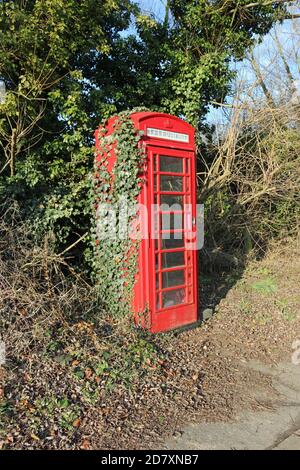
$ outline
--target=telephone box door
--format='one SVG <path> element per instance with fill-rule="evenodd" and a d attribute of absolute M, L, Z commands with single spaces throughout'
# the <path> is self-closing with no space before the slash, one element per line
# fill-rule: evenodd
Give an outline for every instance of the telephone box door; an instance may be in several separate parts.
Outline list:
<path fill-rule="evenodd" d="M 188 324 L 196 322 L 198 318 L 197 309 L 197 253 L 195 249 L 196 243 L 196 192 L 195 157 L 193 152 L 166 148 L 148 147 L 148 167 L 150 171 L 149 197 L 151 205 L 150 218 L 150 259 L 151 267 L 149 276 L 150 282 L 152 322 L 152 332 L 168 330 Z"/>

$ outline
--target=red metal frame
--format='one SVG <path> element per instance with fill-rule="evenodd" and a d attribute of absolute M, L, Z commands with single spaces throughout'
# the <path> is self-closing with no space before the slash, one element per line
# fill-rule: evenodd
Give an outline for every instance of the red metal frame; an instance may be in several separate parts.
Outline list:
<path fill-rule="evenodd" d="M 194 128 L 177 117 L 161 113 L 133 113 L 131 117 L 136 128 L 144 132 L 142 139 L 143 143 L 146 147 L 147 160 L 145 169 L 144 182 L 138 202 L 148 207 L 148 219 L 140 222 L 148 226 L 141 227 L 142 231 L 149 233 L 149 237 L 142 240 L 139 247 L 138 264 L 138 269 L 134 291 L 133 310 L 135 321 L 154 332 L 166 331 L 196 322 L 198 318 L 198 289 L 197 266 L 197 251 L 188 249 L 190 239 L 196 240 L 196 228 L 192 220 L 196 218 L 196 180 Z M 159 209 L 156 214 L 152 204 L 161 204 L 161 199 L 164 195 L 181 197 L 189 210 L 162 211 Z M 162 215 L 170 217 L 170 213 L 174 216 L 182 214 L 184 222 L 182 230 L 163 230 L 161 226 Z M 181 232 L 184 236 L 183 245 L 173 248 L 164 248 L 162 244 L 163 240 L 162 235 L 167 232 L 177 233 Z M 160 157 L 178 159 L 177 163 L 182 162 L 182 171 L 160 171 Z M 172 178 L 179 178 L 182 183 L 182 191 L 166 190 L 160 190 L 160 177 L 168 178 L 170 182 Z M 171 253 L 184 253 L 184 265 L 163 266 L 163 260 Z M 172 278 L 172 274 L 180 271 L 184 272 L 184 283 L 177 285 L 163 285 L 163 279 Z M 173 133 L 185 134 L 186 141 L 171 140 Z M 168 133 L 169 139 L 149 135 L 149 128 L 164 136 Z M 113 130 L 115 117 L 109 120 L 107 128 L 110 134 Z M 111 155 L 108 169 L 112 169 L 115 162 L 115 155 Z M 155 216 L 157 219 L 158 239 L 152 238 L 155 231 Z M 169 300 L 169 305 L 163 301 L 166 295 L 173 295 L 173 299 Z M 140 313 L 148 311 L 148 318 L 141 320 Z M 96 130 L 96 147 L 99 147 L 98 133 Z"/>

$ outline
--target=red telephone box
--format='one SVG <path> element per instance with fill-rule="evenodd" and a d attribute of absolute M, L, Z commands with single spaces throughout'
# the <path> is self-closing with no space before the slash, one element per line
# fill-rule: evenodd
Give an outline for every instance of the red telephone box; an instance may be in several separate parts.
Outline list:
<path fill-rule="evenodd" d="M 141 221 L 148 226 L 141 231 L 149 235 L 142 239 L 139 245 L 138 264 L 133 302 L 133 312 L 136 323 L 141 323 L 140 314 L 146 311 L 148 316 L 147 321 L 142 321 L 142 326 L 148 326 L 151 332 L 161 332 L 197 322 L 198 318 L 198 307 L 197 252 L 195 248 L 196 236 L 196 173 L 194 128 L 179 118 L 171 115 L 153 112 L 139 112 L 131 114 L 131 118 L 136 129 L 143 131 L 142 141 L 145 146 L 146 156 L 145 173 L 143 179 L 144 183 L 138 198 L 138 203 L 147 207 L 147 220 Z M 107 123 L 108 135 L 113 132 L 113 124 L 117 118 L 113 117 Z M 115 160 L 115 155 L 111 155 L 108 169 L 112 170 Z M 96 130 L 96 148 L 100 146 Z"/>

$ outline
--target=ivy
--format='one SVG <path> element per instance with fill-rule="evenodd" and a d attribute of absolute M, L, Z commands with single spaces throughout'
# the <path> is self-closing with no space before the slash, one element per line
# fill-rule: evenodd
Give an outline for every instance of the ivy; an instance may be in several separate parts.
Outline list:
<path fill-rule="evenodd" d="M 137 266 L 138 240 L 133 240 L 127 236 L 119 237 L 123 217 L 121 201 L 126 201 L 128 208 L 135 207 L 143 182 L 142 171 L 145 161 L 145 155 L 144 148 L 141 144 L 142 131 L 136 129 L 131 118 L 133 112 L 141 111 L 141 109 L 121 112 L 116 118 L 113 133 L 108 136 L 105 121 L 100 128 L 99 143 L 93 178 L 93 212 L 94 218 L 92 238 L 94 252 L 93 269 L 95 279 L 100 298 L 104 305 L 107 312 L 116 317 L 129 315 L 131 311 L 132 297 Z M 106 204 L 111 204 L 115 211 L 115 237 L 107 237 L 99 239 L 99 234 L 97 230 L 97 222 L 103 222 L 103 218 L 108 217 L 108 213 L 99 215 L 99 207 Z M 115 151 L 116 161 L 111 173 L 107 170 L 108 158 L 112 155 Z M 136 210 L 128 214 L 127 227 L 131 225 L 136 217 Z"/>

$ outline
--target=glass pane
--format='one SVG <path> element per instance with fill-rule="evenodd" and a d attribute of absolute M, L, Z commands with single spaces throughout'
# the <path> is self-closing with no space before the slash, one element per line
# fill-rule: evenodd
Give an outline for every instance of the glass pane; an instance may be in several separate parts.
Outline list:
<path fill-rule="evenodd" d="M 179 173 L 183 173 L 183 159 L 181 158 L 166 156 L 161 156 L 160 159 L 160 171 L 165 172 Z"/>
<path fill-rule="evenodd" d="M 164 292 L 162 297 L 163 303 L 163 308 L 171 307 L 172 306 L 181 304 L 185 302 L 185 290 L 183 289 L 178 289 L 172 291 Z"/>
<path fill-rule="evenodd" d="M 182 192 L 183 190 L 183 178 L 181 177 L 173 176 L 161 175 L 160 180 L 160 187 L 161 191 L 165 191 Z"/>
<path fill-rule="evenodd" d="M 160 200 L 160 204 L 168 205 L 170 207 L 174 205 L 178 205 L 182 210 L 183 204 L 183 196 L 174 194 L 175 195 L 166 195 L 162 194 Z M 173 209 L 174 210 L 178 210 L 175 206 Z"/>
<path fill-rule="evenodd" d="M 157 294 L 156 297 L 156 308 L 157 310 L 160 309 L 160 303 L 159 294 Z"/>
<path fill-rule="evenodd" d="M 172 213 L 169 213 L 165 214 L 161 214 L 161 230 L 181 230 L 184 228 L 183 223 L 184 223 L 183 214 L 181 213 L 175 213 L 177 214 Z"/>
<path fill-rule="evenodd" d="M 177 271 L 163 272 L 162 275 L 162 287 L 165 288 L 181 285 L 185 284 L 184 270 L 175 270 Z"/>
<path fill-rule="evenodd" d="M 184 241 L 183 237 L 180 239 L 176 239 L 172 238 L 166 239 L 162 239 L 162 249 L 174 249 L 184 247 Z M 170 236 L 175 235 L 173 234 L 169 234 Z M 180 234 L 175 234 L 178 235 Z M 182 235 L 181 233 L 180 235 Z"/>
<path fill-rule="evenodd" d="M 185 264 L 184 253 L 183 251 L 179 252 L 174 252 L 166 253 L 162 254 L 162 265 L 163 269 L 165 268 L 169 268 L 178 266 L 182 266 Z"/>
<path fill-rule="evenodd" d="M 156 273 L 156 289 L 159 289 L 159 275 L 160 274 Z"/>
<path fill-rule="evenodd" d="M 180 231 L 172 233 L 170 232 L 165 232 L 161 234 L 161 238 L 166 240 L 173 239 L 178 240 L 182 240 L 184 236 L 184 232 Z"/>

